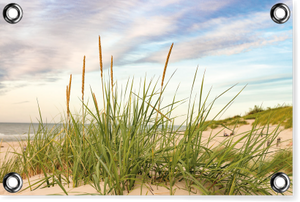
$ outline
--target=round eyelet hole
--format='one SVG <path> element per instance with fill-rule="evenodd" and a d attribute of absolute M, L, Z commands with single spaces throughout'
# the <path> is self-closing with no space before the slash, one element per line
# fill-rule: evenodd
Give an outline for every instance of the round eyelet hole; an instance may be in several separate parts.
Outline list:
<path fill-rule="evenodd" d="M 288 6 L 282 3 L 277 3 L 279 4 L 276 4 L 271 8 L 270 13 L 271 19 L 275 22 L 279 24 L 282 24 L 288 21 L 290 17 L 290 10 Z"/>
<path fill-rule="evenodd" d="M 274 191 L 278 193 L 282 193 L 288 190 L 290 186 L 290 182 L 289 178 L 285 173 L 279 172 L 272 175 L 270 182 L 271 187 Z"/>
<path fill-rule="evenodd" d="M 6 174 L 4 178 L 3 179 L 3 186 L 5 190 L 11 193 L 15 193 L 19 191 L 22 187 L 23 185 L 23 181 L 21 177 L 18 173 L 12 172 L 7 174 Z"/>
<path fill-rule="evenodd" d="M 16 3 L 12 3 L 7 5 L 6 5 L 3 10 L 3 17 L 5 20 L 7 22 L 11 24 L 15 24 L 19 22 L 22 19 L 23 15 L 23 11 L 21 7 L 17 4 Z"/>

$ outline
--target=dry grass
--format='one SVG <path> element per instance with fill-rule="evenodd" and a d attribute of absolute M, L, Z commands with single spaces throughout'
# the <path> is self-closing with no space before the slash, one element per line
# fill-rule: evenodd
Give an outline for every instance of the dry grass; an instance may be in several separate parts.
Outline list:
<path fill-rule="evenodd" d="M 84 55 L 83 64 L 82 79 L 82 126 L 83 138 L 84 136 L 84 121 L 85 123 L 84 118 L 84 92 L 85 76 L 85 58 L 86 58 Z"/>
<path fill-rule="evenodd" d="M 169 50 L 167 58 L 165 64 L 162 78 L 161 87 L 162 89 L 163 86 L 165 77 L 166 71 L 168 64 L 171 53 L 174 43 L 173 42 Z"/>
<path fill-rule="evenodd" d="M 70 101 L 71 84 L 72 80 L 72 74 L 70 74 L 69 86 L 68 84 L 66 87 L 66 93 L 67 107 L 67 112 L 68 124 L 70 121 L 70 111 L 69 107 Z"/>
<path fill-rule="evenodd" d="M 96 110 L 99 116 L 99 111 L 98 102 L 97 101 L 94 93 L 92 93 L 93 97 L 93 100 L 95 104 Z"/>
<path fill-rule="evenodd" d="M 69 91 L 68 92 L 70 96 L 71 86 L 72 78 L 72 74 L 70 74 L 69 87 Z"/>
<path fill-rule="evenodd" d="M 163 72 L 161 84 L 161 88 L 159 100 L 158 107 L 158 112 L 160 109 L 161 99 L 163 87 L 165 77 L 168 64 L 171 53 L 174 43 L 173 42 L 169 50 L 165 64 Z M 157 122 L 158 117 L 158 113 L 156 119 Z"/>
<path fill-rule="evenodd" d="M 101 77 L 103 80 L 103 68 L 102 55 L 101 42 L 100 35 L 99 38 L 99 52 L 100 66 Z"/>
<path fill-rule="evenodd" d="M 103 99 L 104 113 L 105 111 L 105 99 L 104 90 L 103 75 L 103 68 L 102 55 L 101 40 L 100 35 L 99 38 L 99 52 L 100 68 L 101 77 L 102 91 Z"/>
<path fill-rule="evenodd" d="M 66 100 L 67 104 L 66 102 L 67 108 L 67 117 L 69 117 L 69 89 L 67 84 L 66 89 Z"/>
<path fill-rule="evenodd" d="M 84 55 L 83 63 L 82 78 L 82 101 L 84 101 L 84 91 L 85 77 L 85 57 Z"/>
<path fill-rule="evenodd" d="M 113 80 L 114 82 L 113 77 L 113 56 L 111 56 L 111 70 L 110 68 L 111 76 L 110 74 L 111 78 L 111 84 L 112 94 L 113 92 Z"/>

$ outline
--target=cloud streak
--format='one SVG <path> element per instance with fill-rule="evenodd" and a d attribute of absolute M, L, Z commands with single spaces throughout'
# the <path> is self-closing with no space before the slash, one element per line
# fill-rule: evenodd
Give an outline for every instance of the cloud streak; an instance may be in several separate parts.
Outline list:
<path fill-rule="evenodd" d="M 221 85 L 218 85 L 218 87 L 226 87 L 231 86 L 234 84 L 236 84 L 242 86 L 248 85 L 257 88 L 257 86 L 263 87 L 261 86 L 266 85 L 268 85 L 269 86 L 273 84 L 274 85 L 283 82 L 291 82 L 292 84 L 293 76 L 291 73 L 286 73 L 288 74 L 278 74 L 266 76 L 254 77 L 256 78 L 243 79 L 242 82 L 236 79 L 235 81 L 222 83 Z"/>
<path fill-rule="evenodd" d="M 266 29 L 269 25 L 268 20 L 270 22 L 269 13 L 265 12 L 260 13 L 255 13 L 245 16 L 236 16 L 232 18 L 223 18 L 225 17 L 218 18 L 202 23 L 192 25 L 189 29 L 199 33 L 204 29 L 204 33 L 194 37 L 187 37 L 184 39 L 175 43 L 175 47 L 172 53 L 173 61 L 178 61 L 188 59 L 192 59 L 215 55 L 231 55 L 236 54 L 256 48 L 293 38 L 292 37 L 292 31 L 285 31 L 279 34 L 277 33 L 271 34 L 267 38 L 265 35 Z M 163 61 L 163 56 L 167 49 L 166 48 L 140 60 L 139 62 L 156 62 Z"/>

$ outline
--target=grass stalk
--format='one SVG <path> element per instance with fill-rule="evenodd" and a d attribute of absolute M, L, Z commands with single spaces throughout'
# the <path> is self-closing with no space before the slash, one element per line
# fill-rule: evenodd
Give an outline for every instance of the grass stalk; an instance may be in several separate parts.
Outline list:
<path fill-rule="evenodd" d="M 113 56 L 111 56 L 111 66 L 110 70 L 111 82 L 111 90 L 113 96 L 113 88 L 114 84 L 113 75 Z"/>
<path fill-rule="evenodd" d="M 169 50 L 165 64 L 162 77 L 161 86 L 159 98 L 158 103 L 157 111 L 160 112 L 161 99 L 163 91 L 164 80 L 165 78 L 167 68 L 169 60 L 171 53 L 174 43 L 173 42 Z M 158 117 L 159 113 L 158 112 L 156 116 L 156 122 L 155 120 L 156 124 L 158 121 Z M 153 142 L 155 142 L 156 137 L 156 133 L 155 133 L 153 138 Z M 155 172 L 155 177 L 156 175 L 156 170 Z"/>
<path fill-rule="evenodd" d="M 106 112 L 105 109 L 105 101 L 104 88 L 103 73 L 103 68 L 102 55 L 101 40 L 100 35 L 98 39 L 99 45 L 99 61 L 100 65 L 101 81 L 102 86 L 103 102 L 104 112 Z"/>
<path fill-rule="evenodd" d="M 160 94 L 159 99 L 158 108 L 158 112 L 160 109 L 161 100 L 163 85 L 164 85 L 164 81 L 165 77 L 168 64 L 171 53 L 174 43 L 173 42 L 169 50 L 165 64 L 162 77 L 161 86 Z M 158 117 L 158 113 L 156 119 L 157 122 Z"/>

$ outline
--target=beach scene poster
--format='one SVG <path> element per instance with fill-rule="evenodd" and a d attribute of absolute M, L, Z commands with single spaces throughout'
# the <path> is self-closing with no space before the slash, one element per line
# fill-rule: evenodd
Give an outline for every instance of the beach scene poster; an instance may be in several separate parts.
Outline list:
<path fill-rule="evenodd" d="M 293 0 L 255 0 L 246 1 L 236 0 L 209 0 L 189 1 L 179 0 L 77 1 L 37 0 L 29 1 L 19 0 L 13 8 L 22 10 L 16 11 L 7 7 L 12 2 L 5 0 L 0 2 L 0 8 L 20 18 L 14 23 L 9 23 L 11 18 L 0 19 L 0 195 L 121 195 L 125 196 L 140 195 L 147 196 L 182 195 L 187 197 L 209 195 L 293 195 L 293 14 Z M 276 22 L 270 13 L 271 7 L 282 2 L 280 9 L 273 9 L 279 20 L 282 10 L 290 15 L 283 24 Z M 19 178 L 11 178 L 10 173 Z"/>

